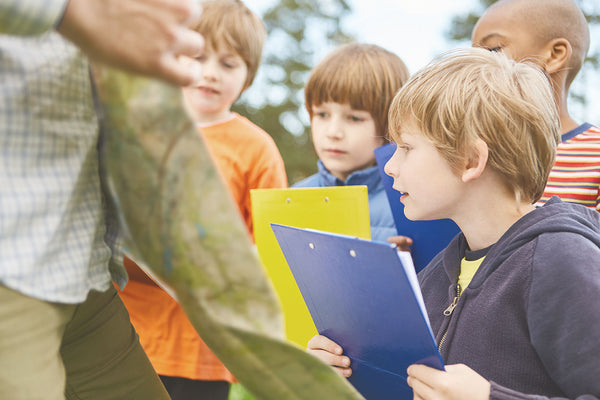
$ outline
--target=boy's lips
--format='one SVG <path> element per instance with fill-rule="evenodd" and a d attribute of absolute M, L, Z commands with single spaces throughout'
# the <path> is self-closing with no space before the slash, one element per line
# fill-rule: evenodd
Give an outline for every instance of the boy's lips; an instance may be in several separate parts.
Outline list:
<path fill-rule="evenodd" d="M 211 87 L 207 86 L 198 86 L 197 89 L 207 94 L 218 94 L 219 92 L 215 89 Z"/>
<path fill-rule="evenodd" d="M 394 188 L 395 190 L 399 192 L 400 195 L 399 200 L 401 201 L 407 197 L 409 196 L 408 192 L 403 191 L 396 188 Z"/>
<path fill-rule="evenodd" d="M 346 152 L 342 150 L 330 148 L 328 149 L 323 150 L 328 154 L 335 156 L 339 156 L 340 155 L 346 154 Z"/>
<path fill-rule="evenodd" d="M 409 196 L 408 193 L 404 192 L 401 192 L 400 199 L 399 197 L 400 202 L 404 204 L 404 202 L 408 197 Z"/>

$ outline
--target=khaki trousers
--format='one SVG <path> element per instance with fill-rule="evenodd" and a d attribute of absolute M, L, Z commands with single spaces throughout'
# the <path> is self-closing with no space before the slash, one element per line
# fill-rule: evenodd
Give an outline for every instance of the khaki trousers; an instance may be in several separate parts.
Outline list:
<path fill-rule="evenodd" d="M 91 291 L 83 304 L 75 305 L 50 303 L 28 297 L 0 285 L 0 399 L 23 400 L 169 400 L 168 395 L 142 348 L 134 329 L 130 322 L 128 314 L 114 286 L 105 292 Z"/>

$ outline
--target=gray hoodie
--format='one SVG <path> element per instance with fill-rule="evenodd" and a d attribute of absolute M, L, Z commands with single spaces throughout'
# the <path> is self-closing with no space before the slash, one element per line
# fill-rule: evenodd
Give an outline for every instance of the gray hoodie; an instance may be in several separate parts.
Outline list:
<path fill-rule="evenodd" d="M 600 213 L 579 205 L 565 203 L 554 197 L 543 206 L 524 216 L 506 231 L 496 244 L 491 247 L 468 287 L 463 289 L 455 308 L 450 315 L 443 315 L 457 293 L 456 283 L 467 244 L 463 234 L 458 235 L 418 276 L 434 334 L 439 344 L 442 340 L 441 354 L 446 364 L 464 363 L 492 382 L 490 399 L 543 399 L 547 397 L 590 399 L 600 398 Z"/>

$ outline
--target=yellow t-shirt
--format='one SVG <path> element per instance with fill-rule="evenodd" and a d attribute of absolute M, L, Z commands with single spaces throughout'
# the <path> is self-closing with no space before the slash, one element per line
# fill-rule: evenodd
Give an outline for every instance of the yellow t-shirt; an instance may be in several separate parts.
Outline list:
<path fill-rule="evenodd" d="M 468 286 L 479 267 L 485 258 L 484 256 L 474 260 L 470 261 L 465 258 L 462 259 L 461 263 L 461 267 L 460 274 L 458 278 L 458 283 L 463 290 Z"/>

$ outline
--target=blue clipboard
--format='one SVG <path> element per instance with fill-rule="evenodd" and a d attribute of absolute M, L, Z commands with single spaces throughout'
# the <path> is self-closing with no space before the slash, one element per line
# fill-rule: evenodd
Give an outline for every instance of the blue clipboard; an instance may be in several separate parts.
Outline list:
<path fill-rule="evenodd" d="M 449 243 L 460 231 L 457 225 L 450 219 L 445 219 L 425 221 L 412 221 L 405 217 L 404 212 L 404 206 L 400 201 L 400 193 L 393 188 L 393 178 L 387 175 L 384 171 L 384 166 L 394 153 L 396 149 L 396 143 L 389 143 L 374 150 L 375 157 L 392 212 L 395 224 L 398 234 L 409 237 L 414 241 L 411 250 L 416 270 L 418 272 L 428 265 L 431 260 L 449 244 Z"/>
<path fill-rule="evenodd" d="M 394 244 L 371 241 L 344 235 L 270 224 L 300 290 L 319 333 L 330 338 L 342 346 L 345 355 L 350 356 L 353 373 L 349 380 L 367 400 L 413 399 L 412 389 L 406 383 L 406 369 L 410 364 L 419 363 L 443 370 L 444 366 L 431 330 L 410 254 L 406 252 L 398 252 Z"/>

